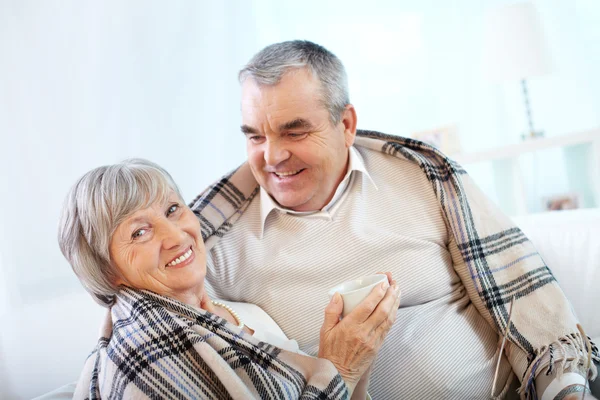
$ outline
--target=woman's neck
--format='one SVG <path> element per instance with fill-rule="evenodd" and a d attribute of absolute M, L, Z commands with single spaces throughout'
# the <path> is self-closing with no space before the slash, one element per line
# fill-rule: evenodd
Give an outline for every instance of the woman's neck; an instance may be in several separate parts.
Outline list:
<path fill-rule="evenodd" d="M 211 304 L 211 302 L 203 289 L 199 289 L 197 290 L 189 290 L 182 292 L 167 294 L 168 297 L 171 297 L 185 304 L 192 306 L 192 307 L 206 309 L 207 311 L 211 311 L 205 308 L 205 304 Z"/>
<path fill-rule="evenodd" d="M 225 308 L 215 305 L 205 291 L 202 289 L 198 291 L 190 291 L 182 293 L 178 293 L 177 296 L 173 296 L 178 300 L 193 307 L 202 309 L 225 319 L 229 322 L 235 325 L 239 325 L 239 321 Z M 251 333 L 254 331 L 247 330 Z"/>

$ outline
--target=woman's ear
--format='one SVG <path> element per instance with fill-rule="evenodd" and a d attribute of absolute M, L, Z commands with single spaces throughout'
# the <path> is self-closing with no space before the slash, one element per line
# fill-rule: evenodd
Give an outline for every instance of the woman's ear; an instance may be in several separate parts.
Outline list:
<path fill-rule="evenodd" d="M 122 275 L 118 269 L 111 260 L 108 264 L 107 267 L 109 269 L 109 273 L 108 278 L 111 284 L 117 288 L 120 286 L 128 286 L 124 276 Z"/>

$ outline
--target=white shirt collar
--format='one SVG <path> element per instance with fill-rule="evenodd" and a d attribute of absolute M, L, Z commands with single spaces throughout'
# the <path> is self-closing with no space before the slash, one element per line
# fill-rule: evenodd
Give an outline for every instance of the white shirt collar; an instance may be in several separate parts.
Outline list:
<path fill-rule="evenodd" d="M 338 186 L 330 202 L 318 211 L 311 211 L 301 212 L 292 210 L 281 206 L 267 193 L 265 189 L 261 186 L 259 199 L 260 203 L 260 216 L 261 220 L 260 233 L 260 238 L 262 239 L 267 218 L 274 209 L 284 213 L 301 216 L 320 216 L 331 220 L 331 212 L 334 206 L 342 203 L 348 188 L 354 175 L 353 172 L 356 171 L 360 172 L 367 177 L 376 190 L 378 190 L 376 185 L 366 168 L 364 160 L 358 151 L 352 145 L 349 149 L 349 158 L 348 169 L 343 179 Z"/>

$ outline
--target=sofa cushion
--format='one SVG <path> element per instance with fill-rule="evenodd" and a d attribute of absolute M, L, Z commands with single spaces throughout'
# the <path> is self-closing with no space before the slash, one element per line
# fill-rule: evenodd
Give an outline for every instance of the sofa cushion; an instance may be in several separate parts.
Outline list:
<path fill-rule="evenodd" d="M 556 211 L 512 218 L 515 222 L 532 241 L 548 266 L 552 271 L 566 295 L 569 299 L 578 317 L 588 336 L 600 339 L 600 313 L 598 309 L 600 305 L 600 208 L 563 211 Z"/>
<path fill-rule="evenodd" d="M 54 390 L 39 397 L 34 398 L 33 400 L 69 400 L 73 399 L 76 387 L 76 382 L 73 382 Z"/>

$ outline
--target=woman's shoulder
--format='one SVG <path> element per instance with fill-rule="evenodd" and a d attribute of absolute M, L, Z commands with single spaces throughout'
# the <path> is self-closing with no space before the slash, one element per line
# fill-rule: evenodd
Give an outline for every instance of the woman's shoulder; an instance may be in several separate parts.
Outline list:
<path fill-rule="evenodd" d="M 221 300 L 217 300 L 232 308 L 239 316 L 244 324 L 255 330 L 258 327 L 277 333 L 287 339 L 286 336 L 279 326 L 262 308 L 255 304 L 249 303 L 237 302 Z"/>
<path fill-rule="evenodd" d="M 297 342 L 289 339 L 276 322 L 260 307 L 256 304 L 218 300 L 232 308 L 239 316 L 244 324 L 254 331 L 253 335 L 256 339 L 295 353 L 300 352 Z"/>

